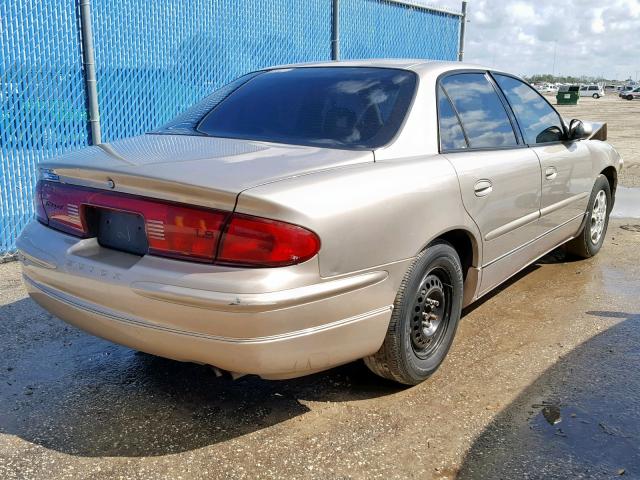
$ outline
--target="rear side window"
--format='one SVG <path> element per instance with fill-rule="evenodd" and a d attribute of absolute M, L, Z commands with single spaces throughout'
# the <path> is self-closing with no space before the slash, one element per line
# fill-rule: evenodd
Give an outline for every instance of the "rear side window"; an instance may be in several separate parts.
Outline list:
<path fill-rule="evenodd" d="M 398 131 L 406 115 L 414 94 L 417 81 L 415 72 L 385 68 L 327 67 L 280 69 L 266 72 L 256 76 L 231 93 L 204 116 L 196 128 L 197 132 L 210 136 L 349 149 L 372 149 L 380 147 L 391 141 Z"/>
<path fill-rule="evenodd" d="M 496 74 L 495 79 L 508 101 L 516 117 L 526 143 L 530 145 L 561 141 L 564 137 L 563 125 L 560 117 L 554 109 L 535 90 L 525 83 L 512 77 Z"/>
<path fill-rule="evenodd" d="M 463 73 L 445 77 L 440 83 L 450 98 L 459 116 L 471 148 L 501 148 L 517 146 L 516 137 L 508 115 L 494 87 L 483 73 Z"/>
<path fill-rule="evenodd" d="M 438 89 L 438 116 L 440 140 L 440 147 L 442 151 L 462 149 L 467 148 L 467 143 L 465 137 L 458 119 L 449 100 L 440 86 Z"/>

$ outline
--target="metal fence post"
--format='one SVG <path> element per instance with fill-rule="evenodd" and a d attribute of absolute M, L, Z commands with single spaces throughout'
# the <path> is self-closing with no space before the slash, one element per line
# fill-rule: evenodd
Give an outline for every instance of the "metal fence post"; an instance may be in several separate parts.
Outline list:
<path fill-rule="evenodd" d="M 458 61 L 462 62 L 464 55 L 464 51 L 465 31 L 467 19 L 466 20 L 467 14 L 467 1 L 462 1 L 462 5 L 460 21 L 461 21 L 460 27 L 459 40 L 459 46 Z"/>
<path fill-rule="evenodd" d="M 98 100 L 93 38 L 91 19 L 91 13 L 90 0 L 80 0 L 79 4 L 80 16 L 80 34 L 81 40 L 87 100 L 88 119 L 91 136 L 91 144 L 101 144 L 101 131 Z"/>
<path fill-rule="evenodd" d="M 332 27 L 331 50 L 331 60 L 339 60 L 339 10 L 340 6 L 339 4 L 339 0 L 332 0 Z"/>

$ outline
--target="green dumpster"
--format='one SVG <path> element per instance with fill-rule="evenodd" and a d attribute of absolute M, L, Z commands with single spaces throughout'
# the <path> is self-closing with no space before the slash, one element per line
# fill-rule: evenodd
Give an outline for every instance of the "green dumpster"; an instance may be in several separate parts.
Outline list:
<path fill-rule="evenodd" d="M 557 105 L 575 105 L 578 103 L 579 95 L 579 86 L 575 85 L 570 86 L 560 86 L 558 91 L 556 95 Z"/>

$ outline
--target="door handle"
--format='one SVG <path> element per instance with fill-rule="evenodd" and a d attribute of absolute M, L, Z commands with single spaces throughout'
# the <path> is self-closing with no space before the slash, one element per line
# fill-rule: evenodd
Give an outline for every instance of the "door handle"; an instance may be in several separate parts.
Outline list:
<path fill-rule="evenodd" d="M 548 180 L 552 180 L 556 178 L 558 173 L 555 167 L 547 167 L 545 171 L 545 178 Z"/>
<path fill-rule="evenodd" d="M 490 180 L 480 180 L 474 184 L 474 192 L 476 196 L 481 197 L 486 196 L 492 192 L 492 184 Z"/>

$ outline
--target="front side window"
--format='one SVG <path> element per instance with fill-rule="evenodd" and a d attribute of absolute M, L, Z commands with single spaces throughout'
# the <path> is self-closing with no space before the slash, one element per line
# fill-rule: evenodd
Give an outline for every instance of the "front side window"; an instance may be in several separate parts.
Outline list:
<path fill-rule="evenodd" d="M 440 86 L 438 89 L 438 116 L 440 140 L 440 146 L 442 151 L 462 149 L 467 148 L 467 143 L 459 121 L 448 98 Z"/>
<path fill-rule="evenodd" d="M 440 83 L 451 100 L 459 116 L 471 148 L 503 148 L 517 146 L 517 141 L 509 117 L 494 87 L 483 73 L 462 73 L 445 77 Z"/>
<path fill-rule="evenodd" d="M 495 79 L 510 104 L 527 144 L 537 144 L 561 141 L 565 137 L 561 118 L 545 99 L 540 96 L 536 91 L 524 82 L 509 76 L 496 74 Z"/>
<path fill-rule="evenodd" d="M 216 137 L 233 138 L 289 144 L 349 149 L 376 149 L 390 142 L 399 130 L 407 113 L 417 85 L 417 75 L 411 71 L 386 68 L 330 67 L 304 67 L 280 69 L 258 73 L 226 96 L 201 116 L 192 133 Z M 203 111 L 194 106 L 194 111 Z"/>

